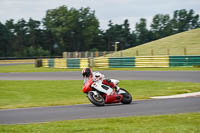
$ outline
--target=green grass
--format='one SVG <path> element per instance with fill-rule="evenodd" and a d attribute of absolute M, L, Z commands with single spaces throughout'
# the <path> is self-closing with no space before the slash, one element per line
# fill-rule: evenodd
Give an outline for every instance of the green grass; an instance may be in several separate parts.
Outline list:
<path fill-rule="evenodd" d="M 86 97 L 82 92 L 82 85 L 83 81 L 79 80 L 53 81 L 20 81 L 22 80 L 16 81 L 12 81 L 0 80 L 0 109 L 12 108 L 33 107 L 47 106 L 58 105 L 68 105 L 79 104 L 90 103 Z M 169 95 L 186 93 L 191 92 L 196 92 L 200 91 L 200 83 L 180 82 L 171 82 L 151 81 L 147 81 L 121 80 L 120 87 L 127 89 L 132 95 L 134 100 L 143 99 L 147 99 L 152 96 L 156 96 Z"/>
<path fill-rule="evenodd" d="M 33 64 L 28 64 L 26 65 L 18 65 L 4 66 L 0 66 L 0 73 L 4 73 L 15 72 L 57 72 L 72 71 L 81 71 L 81 69 L 66 69 L 62 68 L 64 69 L 58 68 L 60 69 L 51 68 L 39 67 L 39 68 L 34 66 Z"/>
<path fill-rule="evenodd" d="M 1 79 L 0 84 L 1 84 L 0 89 L 0 108 L 13 108 L 28 107 L 45 106 L 58 105 L 62 105 L 66 104 L 68 105 L 73 104 L 86 103 L 87 99 L 83 98 L 86 96 L 82 93 L 81 94 L 82 81 L 2 81 Z"/>
<path fill-rule="evenodd" d="M 5 66 L 0 66 L 0 73 L 4 73 L 17 72 L 56 72 L 73 71 L 80 71 L 80 73 L 82 69 L 70 69 L 62 68 L 64 69 L 58 68 L 46 68 L 42 67 L 38 68 L 34 67 L 33 63 L 32 65 L 28 64 L 30 65 L 21 65 Z M 97 71 L 104 70 L 120 70 L 137 71 L 190 71 L 188 70 L 193 71 L 200 71 L 200 67 L 173 67 L 169 68 L 101 68 L 103 69 L 97 68 L 93 68 L 93 71 L 99 70 Z"/>
<path fill-rule="evenodd" d="M 200 28 L 184 32 L 167 37 L 154 41 L 141 45 L 134 47 L 121 51 L 123 56 L 137 56 L 136 51 L 138 51 L 139 56 L 147 56 L 152 55 L 152 48 L 153 50 L 153 55 L 168 55 L 168 51 L 170 55 L 184 55 L 184 48 L 187 48 L 186 54 L 189 55 L 200 55 Z M 117 52 L 112 55 L 113 56 L 120 56 L 121 52 Z M 168 50 L 169 48 L 169 52 Z M 109 54 L 108 56 L 110 56 Z"/>
<path fill-rule="evenodd" d="M 56 122 L 44 123 L 35 124 L 15 125 L 0 125 L 0 132 L 3 133 L 81 133 L 116 133 L 170 133 L 199 133 L 200 131 L 200 113 L 188 113 L 184 114 L 168 115 L 146 116 L 140 116 L 130 117 L 118 118 L 96 119 L 75 120 L 67 121 Z"/>

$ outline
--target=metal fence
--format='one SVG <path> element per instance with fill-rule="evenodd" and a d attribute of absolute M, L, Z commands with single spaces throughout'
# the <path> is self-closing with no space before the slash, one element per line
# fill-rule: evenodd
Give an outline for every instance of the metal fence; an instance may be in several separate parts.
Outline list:
<path fill-rule="evenodd" d="M 170 48 L 162 49 L 154 49 L 148 48 L 150 49 L 137 49 L 132 51 L 132 53 L 130 53 L 127 51 L 126 50 L 124 51 L 120 54 L 118 55 L 121 55 L 126 56 L 132 54 L 130 55 L 137 56 L 156 56 L 173 55 L 171 56 L 176 55 L 200 55 L 200 48 L 174 48 L 168 49 Z"/>
<path fill-rule="evenodd" d="M 200 55 L 200 48 L 174 48 L 168 49 L 170 48 L 162 49 L 154 49 L 148 48 L 150 49 L 142 49 L 126 50 L 114 52 L 115 51 L 104 51 L 88 52 L 89 51 L 83 52 L 63 52 L 63 57 L 66 58 L 80 58 L 97 57 L 123 57 L 140 56 L 159 56 L 180 55 Z"/>
<path fill-rule="evenodd" d="M 111 55 L 115 52 L 113 51 L 101 51 L 91 52 L 85 51 L 87 52 L 63 52 L 63 58 L 84 58 L 95 57 L 99 57 L 109 55 L 113 56 Z"/>

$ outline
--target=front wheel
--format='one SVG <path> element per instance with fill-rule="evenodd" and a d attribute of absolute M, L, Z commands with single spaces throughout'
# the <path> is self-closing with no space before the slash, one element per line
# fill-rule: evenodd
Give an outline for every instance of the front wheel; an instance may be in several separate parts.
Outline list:
<path fill-rule="evenodd" d="M 103 97 L 98 93 L 96 91 L 96 95 L 93 91 L 89 91 L 87 95 L 89 100 L 90 100 L 90 102 L 97 106 L 104 106 L 105 102 Z"/>
<path fill-rule="evenodd" d="M 126 93 L 122 93 L 121 95 L 123 95 L 122 101 L 120 101 L 124 104 L 130 104 L 132 101 L 132 97 L 130 93 L 126 90 L 122 88 L 120 89 Z"/>

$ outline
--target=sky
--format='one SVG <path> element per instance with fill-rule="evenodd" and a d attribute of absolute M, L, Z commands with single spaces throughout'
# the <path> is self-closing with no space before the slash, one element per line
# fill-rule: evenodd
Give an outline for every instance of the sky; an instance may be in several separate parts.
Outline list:
<path fill-rule="evenodd" d="M 195 14 L 200 14 L 200 0 L 0 0 L 0 22 L 3 23 L 10 19 L 18 20 L 24 18 L 26 21 L 30 18 L 41 21 L 45 16 L 47 10 L 52 9 L 58 8 L 60 6 L 64 5 L 70 8 L 74 8 L 79 9 L 82 7 L 90 7 L 91 10 L 95 11 L 95 14 L 100 23 L 100 29 L 107 29 L 108 23 L 110 19 L 115 24 L 122 24 L 126 18 L 128 19 L 130 24 L 131 29 L 135 29 L 135 24 L 139 22 L 140 18 L 144 18 L 147 20 L 147 24 L 150 25 L 153 18 L 156 14 L 167 14 L 172 15 L 175 10 L 186 9 L 188 10 L 193 9 L 195 12 Z"/>

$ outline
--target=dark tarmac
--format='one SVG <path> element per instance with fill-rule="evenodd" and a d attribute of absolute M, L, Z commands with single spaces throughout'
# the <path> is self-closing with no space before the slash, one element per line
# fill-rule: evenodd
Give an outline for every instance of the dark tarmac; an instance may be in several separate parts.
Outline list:
<path fill-rule="evenodd" d="M 159 100 L 151 100 L 133 101 L 133 103 L 128 105 L 118 104 L 112 104 L 101 107 L 97 107 L 91 104 L 87 104 L 68 106 L 41 107 L 35 108 L 14 109 L 4 110 L 0 110 L 0 124 L 21 124 L 30 123 L 47 122 L 51 121 L 70 120 L 80 119 L 97 118 L 121 117 L 133 116 L 146 115 L 152 115 L 171 114 L 191 112 L 200 112 L 200 97 L 192 97 L 190 98 L 169 99 Z"/>
<path fill-rule="evenodd" d="M 122 80 L 151 80 L 168 81 L 172 81 L 191 82 L 200 82 L 200 71 L 99 71 L 104 74 L 106 78 L 112 78 Z M 0 73 L 0 80 L 82 80 L 81 72 L 79 71 L 76 71 L 72 72 L 42 72 L 22 73 Z"/>

